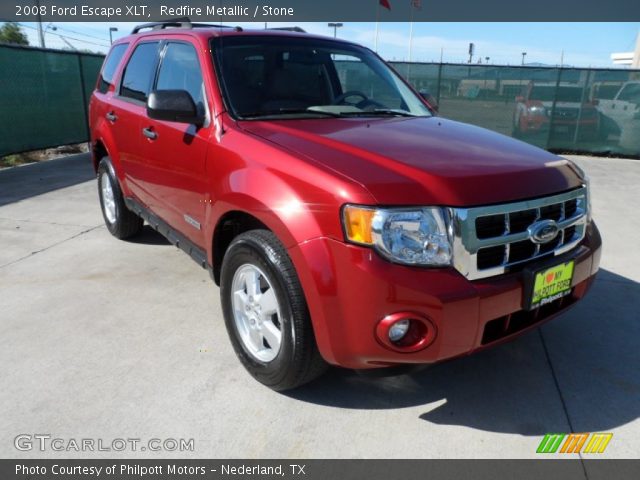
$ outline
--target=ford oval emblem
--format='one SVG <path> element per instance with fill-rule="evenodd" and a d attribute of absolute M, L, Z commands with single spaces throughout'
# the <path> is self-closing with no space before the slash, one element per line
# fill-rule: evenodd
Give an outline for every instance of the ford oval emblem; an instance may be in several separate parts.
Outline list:
<path fill-rule="evenodd" d="M 528 229 L 529 236 L 534 243 L 540 244 L 544 244 L 549 242 L 556 238 L 560 230 L 558 226 L 554 220 L 543 220 L 533 223 Z"/>

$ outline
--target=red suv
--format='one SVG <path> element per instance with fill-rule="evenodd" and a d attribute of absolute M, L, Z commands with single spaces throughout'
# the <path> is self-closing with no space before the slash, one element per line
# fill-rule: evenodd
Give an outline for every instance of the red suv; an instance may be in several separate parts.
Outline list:
<path fill-rule="evenodd" d="M 599 125 L 599 118 L 596 103 L 584 97 L 588 93 L 582 85 L 567 83 L 536 83 L 532 82 L 522 89 L 522 95 L 516 97 L 516 102 L 514 114 L 513 135 L 518 138 L 523 138 L 539 134 L 548 135 L 551 128 L 553 136 L 573 136 L 577 135 L 582 139 L 589 139 L 598 133 Z"/>
<path fill-rule="evenodd" d="M 319 376 L 328 364 L 362 370 L 426 364 L 461 356 L 510 339 L 566 310 L 585 295 L 598 269 L 602 241 L 590 215 L 588 181 L 577 165 L 534 147 L 484 129 L 440 118 L 412 87 L 372 51 L 352 43 L 291 31 L 257 30 L 199 25 L 185 20 L 138 26 L 130 36 L 117 41 L 106 59 L 90 103 L 91 141 L 102 209 L 108 230 L 118 239 L 137 235 L 145 221 L 207 269 L 219 287 L 228 334 L 240 360 L 255 379 L 277 390 L 291 389 Z"/>

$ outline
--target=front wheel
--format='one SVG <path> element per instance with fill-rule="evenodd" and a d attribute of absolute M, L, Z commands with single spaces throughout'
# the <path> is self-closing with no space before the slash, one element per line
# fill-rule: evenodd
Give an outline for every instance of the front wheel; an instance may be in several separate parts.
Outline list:
<path fill-rule="evenodd" d="M 234 239 L 224 257 L 221 273 L 221 299 L 227 330 L 236 354 L 246 369 L 256 380 L 277 391 L 293 389 L 318 377 L 325 371 L 326 365 L 318 352 L 307 306 L 297 274 L 285 249 L 274 234 L 266 230 L 254 230 L 242 234 Z"/>
<path fill-rule="evenodd" d="M 108 158 L 104 158 L 100 162 L 97 175 L 100 203 L 105 224 L 111 234 L 120 239 L 125 239 L 133 236 L 140 232 L 143 226 L 143 220 L 138 216 L 127 208 L 117 179 Z"/>

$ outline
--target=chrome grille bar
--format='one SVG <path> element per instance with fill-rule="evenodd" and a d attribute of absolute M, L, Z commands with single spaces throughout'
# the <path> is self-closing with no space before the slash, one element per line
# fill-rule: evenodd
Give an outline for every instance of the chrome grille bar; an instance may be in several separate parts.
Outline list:
<path fill-rule="evenodd" d="M 513 203 L 469 208 L 449 208 L 451 231 L 453 242 L 453 260 L 455 268 L 471 280 L 499 275 L 508 272 L 510 267 L 531 261 L 544 255 L 559 255 L 573 248 L 584 238 L 587 220 L 587 190 L 585 186 L 560 194 Z M 514 232 L 511 218 L 512 214 L 526 215 L 517 218 L 522 226 L 522 219 L 528 222 L 527 214 L 535 217 L 531 224 L 544 218 L 543 209 L 550 206 L 557 206 L 546 211 L 558 219 L 556 223 L 560 231 L 558 237 L 550 242 L 557 242 L 552 250 L 550 245 L 545 249 L 543 244 L 536 243 L 526 244 L 532 240 L 527 230 Z M 502 234 L 479 239 L 476 219 L 484 217 L 498 217 L 504 215 L 504 230 Z M 499 264 L 486 266 L 478 264 L 478 254 L 484 249 L 490 248 L 497 249 L 501 245 L 504 249 L 503 261 Z M 575 213 L 566 219 L 566 203 L 576 201 Z M 520 259 L 511 259 L 512 253 L 517 257 L 524 250 L 527 254 L 531 248 L 532 253 Z M 567 238 L 564 230 L 575 227 L 575 233 L 572 238 Z M 491 258 L 499 259 L 499 252 L 494 251 Z M 493 231 L 499 231 L 499 225 L 494 223 Z M 512 245 L 518 243 L 518 250 L 514 251 Z M 488 219 L 491 223 L 494 219 Z"/>

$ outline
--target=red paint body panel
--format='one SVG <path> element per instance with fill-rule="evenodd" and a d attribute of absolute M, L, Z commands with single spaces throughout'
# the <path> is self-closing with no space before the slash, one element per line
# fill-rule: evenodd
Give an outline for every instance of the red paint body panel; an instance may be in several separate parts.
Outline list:
<path fill-rule="evenodd" d="M 322 163 L 352 179 L 372 193 L 378 203 L 388 205 L 431 205 L 468 206 L 500 203 L 552 194 L 580 186 L 579 180 L 566 161 L 530 145 L 481 128 L 436 117 L 431 118 L 337 119 L 267 122 L 242 122 L 242 127 L 253 133 Z"/>
<path fill-rule="evenodd" d="M 290 253 L 306 293 L 319 347 L 325 359 L 334 364 L 359 369 L 403 363 L 430 363 L 467 354 L 497 343 L 482 344 L 482 335 L 487 322 L 521 311 L 523 307 L 523 282 L 521 272 L 470 282 L 452 268 L 436 269 L 420 268 L 391 264 L 369 249 L 328 239 L 316 239 L 291 249 Z M 424 350 L 413 353 L 392 352 L 379 344 L 373 336 L 377 322 L 389 314 L 411 310 L 426 317 L 437 327 L 438 335 L 434 343 Z M 583 243 L 570 257 L 575 259 L 573 301 L 583 297 L 598 268 L 601 245 L 600 237 L 594 224 Z M 561 310 L 534 322 L 532 328 L 551 318 Z M 501 340 L 507 341 L 528 329 L 524 329 Z"/>
<path fill-rule="evenodd" d="M 91 139 L 95 152 L 107 150 L 125 195 L 134 198 L 207 253 L 208 265 L 214 266 L 215 231 L 221 218 L 233 211 L 252 215 L 275 233 L 289 251 L 306 295 L 318 344 L 324 358 L 331 363 L 352 368 L 370 368 L 401 363 L 428 363 L 463 355 L 492 344 L 481 342 L 486 323 L 522 310 L 523 286 L 520 272 L 471 282 L 452 268 L 417 268 L 390 263 L 368 248 L 345 243 L 339 211 L 345 204 L 479 206 L 544 196 L 572 189 L 582 183 L 570 162 L 532 146 L 480 128 L 439 118 L 326 118 L 315 120 L 261 121 L 236 121 L 227 114 L 214 70 L 208 41 L 218 35 L 249 35 L 298 36 L 292 32 L 237 32 L 232 29 L 179 29 L 138 34 L 117 41 L 130 44 L 115 74 L 114 84 L 119 84 L 124 65 L 138 42 L 151 39 L 174 39 L 192 43 L 196 48 L 204 77 L 210 123 L 196 131 L 192 126 L 148 119 L 144 105 L 119 99 L 113 86 L 105 93 L 93 92 L 90 111 Z M 397 312 L 414 312 L 427 318 L 436 326 L 437 336 L 430 346 L 413 354 L 391 351 L 375 340 L 376 322 Z M 573 296 L 581 299 L 598 267 L 601 241 L 593 223 L 584 242 L 570 254 L 576 259 Z M 151 142 L 140 134 L 144 127 L 153 127 L 160 139 Z M 119 118 L 115 124 L 106 120 L 105 115 L 113 110 Z M 184 220 L 186 214 L 202 226 L 197 230 Z"/>

